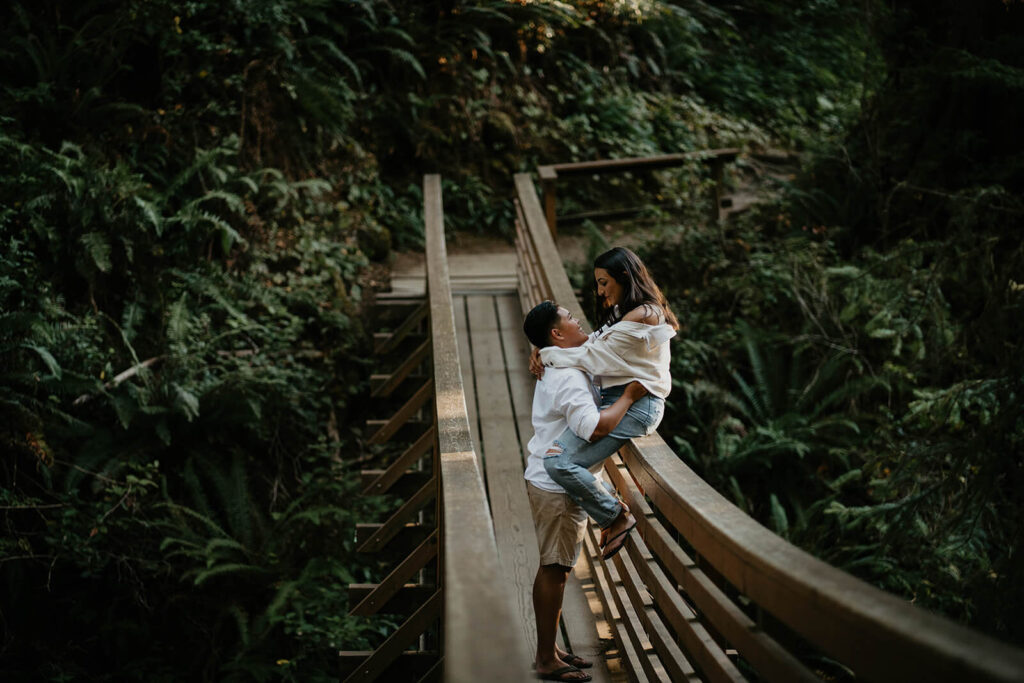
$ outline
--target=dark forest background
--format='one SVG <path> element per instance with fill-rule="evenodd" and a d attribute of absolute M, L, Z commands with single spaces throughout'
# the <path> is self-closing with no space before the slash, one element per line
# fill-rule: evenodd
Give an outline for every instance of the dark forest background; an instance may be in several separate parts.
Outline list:
<path fill-rule="evenodd" d="M 638 224 L 651 239 L 639 247 L 684 323 L 672 360 L 676 386 L 661 433 L 701 475 L 773 530 L 820 557 L 909 600 L 1011 642 L 1024 644 L 1024 252 L 1024 4 L 1017 1 L 748 0 L 410 1 L 11 0 L 0 8 L 0 664 L 4 680 L 334 680 L 336 650 L 369 647 L 393 626 L 385 618 L 348 617 L 346 585 L 370 577 L 374 566 L 353 552 L 353 526 L 395 504 L 386 498 L 355 498 L 358 468 L 379 454 L 361 440 L 362 405 L 372 367 L 364 304 L 393 251 L 422 244 L 420 175 L 441 172 L 450 234 L 511 235 L 511 174 L 549 162 L 656 154 L 726 146 L 796 151 L 800 172 L 775 179 L 771 197 L 719 229 L 703 223 L 697 167 L 617 187 L 618 194 L 675 199 L 678 211 L 651 210 Z M 597 200 L 582 187 L 563 197 L 568 208 Z M 758 169 L 741 159 L 732 182 Z M 595 252 L 602 232 L 586 225 Z"/>

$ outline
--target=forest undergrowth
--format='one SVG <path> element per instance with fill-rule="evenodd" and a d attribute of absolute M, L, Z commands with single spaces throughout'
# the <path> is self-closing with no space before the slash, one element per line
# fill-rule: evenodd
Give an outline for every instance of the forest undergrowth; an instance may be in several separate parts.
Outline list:
<path fill-rule="evenodd" d="M 387 618 L 348 617 L 346 584 L 374 577 L 374 561 L 354 553 L 354 527 L 394 505 L 387 497 L 355 497 L 359 466 L 384 456 L 362 438 L 371 338 L 363 326 L 365 294 L 392 250 L 422 244 L 420 176 L 442 172 L 449 232 L 510 236 L 510 176 L 543 162 L 641 155 L 735 145 L 748 151 L 779 147 L 803 152 L 802 174 L 723 233 L 701 227 L 696 208 L 704 180 L 698 167 L 614 185 L 615 201 L 653 198 L 676 209 L 650 213 L 660 240 L 642 249 L 685 321 L 673 366 L 677 384 L 663 433 L 702 475 L 779 533 L 834 563 L 919 603 L 1020 642 L 1021 519 L 1021 246 L 1010 237 L 1021 219 L 1021 157 L 1012 132 L 1021 109 L 1020 3 L 987 2 L 976 8 L 911 3 L 897 12 L 877 3 L 740 1 L 724 9 L 702 0 L 392 1 L 269 0 L 257 3 L 153 0 L 13 1 L 0 9 L 0 512 L 0 664 L 6 680 L 335 680 L 337 651 L 368 647 L 391 628 Z M 560 198 L 567 210 L 592 207 L 606 193 L 580 185 Z"/>

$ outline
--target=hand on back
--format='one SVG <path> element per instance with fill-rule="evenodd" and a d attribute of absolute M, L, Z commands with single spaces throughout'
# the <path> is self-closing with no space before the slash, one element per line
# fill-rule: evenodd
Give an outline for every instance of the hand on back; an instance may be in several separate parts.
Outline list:
<path fill-rule="evenodd" d="M 544 367 L 540 359 L 540 352 L 538 348 L 534 347 L 532 349 L 529 361 L 529 370 L 537 379 L 541 379 L 544 372 Z"/>
<path fill-rule="evenodd" d="M 628 384 L 623 392 L 632 400 L 635 401 L 641 398 L 648 393 L 647 389 L 637 381 L 633 381 Z"/>

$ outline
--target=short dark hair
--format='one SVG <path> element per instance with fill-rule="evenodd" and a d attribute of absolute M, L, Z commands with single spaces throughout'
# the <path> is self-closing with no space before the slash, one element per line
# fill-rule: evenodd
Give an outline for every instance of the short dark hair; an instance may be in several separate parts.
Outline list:
<path fill-rule="evenodd" d="M 551 345 L 550 331 L 558 325 L 559 318 L 558 305 L 547 299 L 531 309 L 524 321 L 523 328 L 524 332 L 531 343 L 538 348 L 544 348 Z"/>

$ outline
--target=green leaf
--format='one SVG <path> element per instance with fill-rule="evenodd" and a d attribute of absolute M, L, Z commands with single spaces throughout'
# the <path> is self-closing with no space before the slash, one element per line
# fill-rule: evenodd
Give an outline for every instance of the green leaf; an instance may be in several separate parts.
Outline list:
<path fill-rule="evenodd" d="M 776 494 L 772 493 L 770 497 L 771 517 L 775 530 L 779 535 L 784 536 L 788 533 L 789 527 L 788 517 Z"/>
<path fill-rule="evenodd" d="M 198 586 L 201 585 L 211 578 L 224 575 L 247 573 L 267 573 L 266 569 L 252 565 L 237 563 L 229 563 L 227 564 L 219 565 L 210 569 L 197 573 L 194 580 L 194 585 Z"/>
<path fill-rule="evenodd" d="M 81 235 L 80 242 L 82 243 L 96 268 L 101 272 L 106 273 L 110 271 L 112 267 L 111 256 L 111 247 L 105 235 L 97 232 L 92 232 Z"/>
<path fill-rule="evenodd" d="M 169 313 L 167 325 L 167 336 L 173 342 L 180 343 L 184 342 L 188 329 L 191 318 L 186 301 L 186 294 L 182 294 L 180 298 L 169 307 Z"/>
<path fill-rule="evenodd" d="M 133 417 L 138 411 L 138 402 L 132 397 L 125 395 L 117 395 L 112 397 L 111 403 L 112 403 L 119 420 L 123 428 L 127 430 Z"/>
<path fill-rule="evenodd" d="M 168 425 L 166 419 L 162 418 L 156 422 L 154 428 L 157 436 L 165 446 L 170 446 L 172 439 L 171 433 Z"/>
<path fill-rule="evenodd" d="M 192 393 L 179 385 L 175 384 L 174 386 L 176 398 L 175 405 L 186 417 L 190 422 L 199 415 L 199 399 Z"/>
<path fill-rule="evenodd" d="M 38 354 L 53 376 L 59 380 L 62 376 L 62 370 L 59 364 L 52 354 L 44 347 L 33 344 L 26 344 L 25 347 L 34 351 Z"/>
<path fill-rule="evenodd" d="M 157 236 L 161 236 L 163 231 L 163 219 L 159 214 L 154 204 L 138 196 L 134 196 L 134 200 L 136 204 L 141 210 L 144 216 L 154 228 Z"/>

